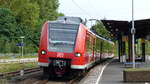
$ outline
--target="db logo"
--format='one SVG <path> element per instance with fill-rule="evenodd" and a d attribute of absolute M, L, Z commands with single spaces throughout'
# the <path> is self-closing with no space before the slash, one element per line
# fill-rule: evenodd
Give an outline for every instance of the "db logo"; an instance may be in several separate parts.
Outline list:
<path fill-rule="evenodd" d="M 59 53 L 61 52 L 57 53 L 57 57 L 62 57 L 60 58 L 64 57 L 64 53 Z"/>

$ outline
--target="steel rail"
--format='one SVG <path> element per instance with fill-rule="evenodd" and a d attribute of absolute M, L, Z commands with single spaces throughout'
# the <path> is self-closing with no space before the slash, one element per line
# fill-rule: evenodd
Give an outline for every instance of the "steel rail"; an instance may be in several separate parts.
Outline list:
<path fill-rule="evenodd" d="M 0 78 L 9 77 L 19 76 L 20 74 L 20 70 L 12 72 L 9 72 L 0 74 Z M 41 71 L 40 67 L 35 67 L 37 68 L 32 68 L 26 69 L 24 70 L 24 74 L 27 74 L 35 72 Z"/>

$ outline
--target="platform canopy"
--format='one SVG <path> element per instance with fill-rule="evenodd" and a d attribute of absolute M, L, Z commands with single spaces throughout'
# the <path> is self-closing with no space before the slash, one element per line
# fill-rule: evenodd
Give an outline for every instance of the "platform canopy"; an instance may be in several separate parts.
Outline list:
<path fill-rule="evenodd" d="M 130 21 L 124 21 L 110 20 L 101 20 L 104 25 L 108 31 L 110 31 L 113 35 L 114 36 L 118 38 L 119 38 L 119 36 L 125 35 L 129 36 L 127 35 L 131 35 L 132 22 Z M 135 20 L 135 26 L 136 32 L 135 37 L 136 39 L 140 38 L 144 38 L 145 39 L 150 40 L 150 19 L 145 19 L 143 20 Z"/>

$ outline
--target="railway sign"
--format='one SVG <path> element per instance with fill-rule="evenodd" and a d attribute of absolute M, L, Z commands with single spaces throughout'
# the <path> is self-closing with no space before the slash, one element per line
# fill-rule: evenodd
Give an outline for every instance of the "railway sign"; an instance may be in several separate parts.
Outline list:
<path fill-rule="evenodd" d="M 16 46 L 24 46 L 24 44 L 22 43 L 17 43 Z"/>

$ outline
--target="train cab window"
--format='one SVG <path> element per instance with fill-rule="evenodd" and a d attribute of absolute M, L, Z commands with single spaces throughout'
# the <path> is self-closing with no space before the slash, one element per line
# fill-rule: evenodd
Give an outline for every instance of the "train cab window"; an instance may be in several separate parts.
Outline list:
<path fill-rule="evenodd" d="M 71 24 L 55 23 L 50 23 L 49 26 L 49 45 L 48 49 L 49 51 L 60 52 L 73 52 L 76 38 L 77 33 L 79 26 L 78 24 Z"/>

